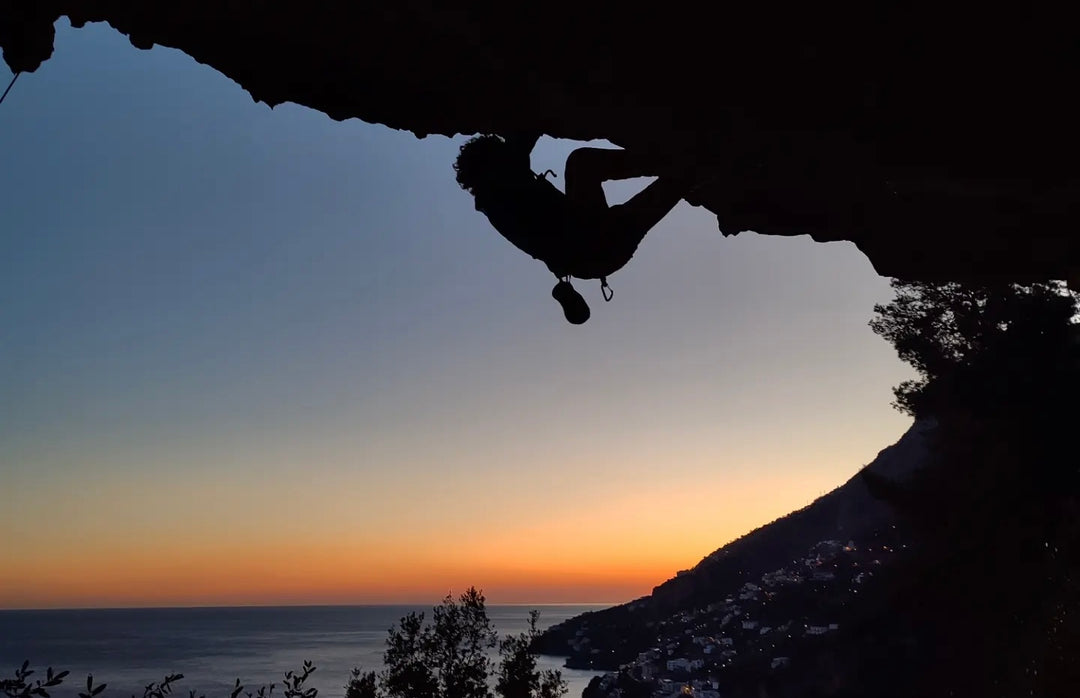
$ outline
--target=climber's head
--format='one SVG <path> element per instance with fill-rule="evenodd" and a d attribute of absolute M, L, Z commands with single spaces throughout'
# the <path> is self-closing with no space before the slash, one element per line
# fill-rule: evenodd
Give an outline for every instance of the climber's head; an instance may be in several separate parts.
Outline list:
<path fill-rule="evenodd" d="M 518 160 L 501 137 L 494 135 L 481 135 L 473 138 L 462 145 L 454 166 L 457 182 L 465 190 L 475 195 L 482 190 L 489 189 L 505 180 L 506 176 L 518 168 Z"/>

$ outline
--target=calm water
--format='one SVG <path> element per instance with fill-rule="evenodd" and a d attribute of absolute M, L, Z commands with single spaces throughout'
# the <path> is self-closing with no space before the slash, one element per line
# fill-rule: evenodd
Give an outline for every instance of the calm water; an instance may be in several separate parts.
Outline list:
<path fill-rule="evenodd" d="M 431 611 L 429 607 L 393 606 L 70 610 L 44 611 L 0 611 L 0 678 L 9 678 L 25 658 L 43 674 L 47 665 L 72 671 L 62 687 L 52 693 L 53 698 L 73 698 L 89 673 L 109 686 L 98 698 L 125 698 L 134 693 L 141 696 L 143 686 L 170 673 L 183 673 L 186 677 L 176 686 L 175 697 L 186 698 L 189 688 L 204 692 L 208 698 L 226 698 L 237 677 L 252 691 L 261 684 L 278 683 L 274 696 L 279 695 L 282 674 L 310 659 L 318 668 L 307 684 L 318 689 L 320 698 L 341 698 L 351 667 L 380 669 L 387 630 L 410 610 Z M 500 634 L 523 632 L 531 606 L 488 606 L 488 613 Z M 543 628 L 598 606 L 540 606 Z M 569 698 L 578 698 L 594 672 L 561 669 L 570 686 Z M 542 668 L 561 668 L 561 658 L 541 657 Z"/>

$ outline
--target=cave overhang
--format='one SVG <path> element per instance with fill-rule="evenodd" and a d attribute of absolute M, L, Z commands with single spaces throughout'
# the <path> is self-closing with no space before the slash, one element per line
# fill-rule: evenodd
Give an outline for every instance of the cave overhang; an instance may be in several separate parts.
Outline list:
<path fill-rule="evenodd" d="M 603 138 L 621 147 L 672 151 L 715 172 L 697 203 L 715 213 L 720 230 L 854 242 L 881 275 L 927 280 L 1018 281 L 1077 278 L 1080 263 L 1075 226 L 1080 218 L 1079 107 L 1071 92 L 1080 50 L 1067 18 L 1012 9 L 968 11 L 846 3 L 828 9 L 773 3 L 712 4 L 664 3 L 636 13 L 610 3 L 549 2 L 525 5 L 486 2 L 406 3 L 271 3 L 252 0 L 0 0 L 0 45 L 11 70 L 34 73 L 52 54 L 55 22 L 66 16 L 75 27 L 105 21 L 142 50 L 158 45 L 176 48 L 234 80 L 258 102 L 302 104 L 338 120 L 355 118 L 424 136 L 538 130 L 555 137 L 583 140 Z"/>

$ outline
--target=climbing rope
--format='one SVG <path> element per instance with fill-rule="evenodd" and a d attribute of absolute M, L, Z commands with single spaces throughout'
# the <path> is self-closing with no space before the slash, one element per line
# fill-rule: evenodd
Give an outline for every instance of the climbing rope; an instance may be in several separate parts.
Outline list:
<path fill-rule="evenodd" d="M 4 100 L 12 88 L 22 71 L 17 71 L 13 76 L 9 84 L 0 97 L 0 104 L 2 104 Z"/>

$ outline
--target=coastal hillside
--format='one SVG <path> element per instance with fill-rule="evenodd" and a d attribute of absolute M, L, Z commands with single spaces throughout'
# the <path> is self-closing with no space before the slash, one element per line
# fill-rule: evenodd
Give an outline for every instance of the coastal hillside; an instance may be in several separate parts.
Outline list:
<path fill-rule="evenodd" d="M 842 485 L 803 508 L 752 531 L 709 554 L 696 565 L 655 587 L 651 594 L 622 605 L 578 616 L 548 629 L 538 640 L 539 652 L 567 657 L 567 667 L 613 670 L 629 662 L 656 644 L 659 627 L 681 614 L 723 602 L 748 583 L 756 583 L 767 574 L 806 558 L 807 552 L 823 541 L 854 541 L 861 545 L 880 539 L 895 525 L 892 509 L 871 494 L 863 476 L 867 472 L 890 481 L 902 481 L 928 462 L 927 435 L 933 424 L 916 421 L 897 442 L 881 451 L 875 459 Z"/>

